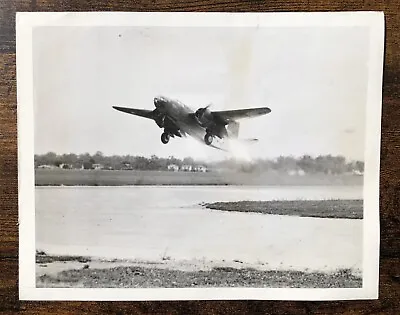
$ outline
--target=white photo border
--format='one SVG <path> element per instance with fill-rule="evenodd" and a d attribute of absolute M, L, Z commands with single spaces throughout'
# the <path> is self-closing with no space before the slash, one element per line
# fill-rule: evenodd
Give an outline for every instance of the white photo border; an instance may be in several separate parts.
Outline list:
<path fill-rule="evenodd" d="M 155 300 L 336 300 L 378 299 L 380 230 L 379 225 L 379 182 L 383 63 L 384 47 L 384 12 L 323 12 L 301 13 L 210 13 L 110 12 L 18 12 L 16 16 L 17 113 L 18 137 L 19 249 L 19 299 L 24 300 L 114 300 L 146 301 Z M 364 212 L 363 227 L 363 288 L 338 289 L 258 288 L 163 288 L 156 289 L 82 288 L 36 288 L 35 271 L 35 198 L 34 169 L 34 138 L 33 91 L 32 30 L 39 26 L 129 26 L 234 27 L 307 27 L 364 26 L 369 27 L 370 31 L 367 108 L 365 136 Z"/>

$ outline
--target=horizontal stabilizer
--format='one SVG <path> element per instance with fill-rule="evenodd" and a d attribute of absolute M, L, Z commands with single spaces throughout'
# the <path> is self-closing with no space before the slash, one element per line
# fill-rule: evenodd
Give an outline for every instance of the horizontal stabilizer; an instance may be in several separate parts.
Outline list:
<path fill-rule="evenodd" d="M 246 142 L 256 142 L 260 140 L 257 138 L 250 138 L 248 139 L 238 139 L 239 141 Z"/>
<path fill-rule="evenodd" d="M 235 139 L 231 139 L 234 141 L 238 143 L 247 144 L 251 144 L 255 143 L 259 141 L 259 139 L 257 138 L 241 139 L 237 138 Z"/>
<path fill-rule="evenodd" d="M 229 152 L 229 151 L 220 147 L 216 146 L 212 144 L 209 145 L 209 146 L 222 151 Z"/>

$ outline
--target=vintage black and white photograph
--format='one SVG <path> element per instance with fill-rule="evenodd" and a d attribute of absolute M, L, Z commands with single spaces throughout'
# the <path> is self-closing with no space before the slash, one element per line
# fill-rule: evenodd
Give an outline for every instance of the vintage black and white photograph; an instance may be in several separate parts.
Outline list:
<path fill-rule="evenodd" d="M 17 52 L 20 248 L 20 297 L 24 299 L 117 299 L 140 300 L 163 299 L 330 299 L 377 298 L 379 243 L 379 171 L 383 41 L 383 15 L 375 12 L 352 13 L 233 14 L 179 13 L 24 13 L 17 15 Z"/>

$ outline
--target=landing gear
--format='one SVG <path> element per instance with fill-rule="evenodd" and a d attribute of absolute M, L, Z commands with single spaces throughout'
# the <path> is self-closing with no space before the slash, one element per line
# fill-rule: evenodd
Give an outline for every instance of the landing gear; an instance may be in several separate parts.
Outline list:
<path fill-rule="evenodd" d="M 211 145 L 212 142 L 214 137 L 213 136 L 211 133 L 206 133 L 205 138 L 204 136 L 204 140 L 207 145 Z"/>
<path fill-rule="evenodd" d="M 167 144 L 169 142 L 170 136 L 168 133 L 164 132 L 165 133 L 162 133 L 161 137 L 161 141 L 163 144 Z"/>

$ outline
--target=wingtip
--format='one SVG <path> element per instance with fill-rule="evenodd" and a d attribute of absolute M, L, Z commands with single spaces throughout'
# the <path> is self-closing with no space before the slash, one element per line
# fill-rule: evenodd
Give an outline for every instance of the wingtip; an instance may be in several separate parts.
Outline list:
<path fill-rule="evenodd" d="M 118 111 L 125 112 L 127 112 L 127 109 L 123 107 L 117 106 L 112 106 L 112 108 Z"/>
<path fill-rule="evenodd" d="M 124 108 L 117 106 L 112 106 L 112 108 L 119 111 L 124 111 L 122 109 Z"/>

